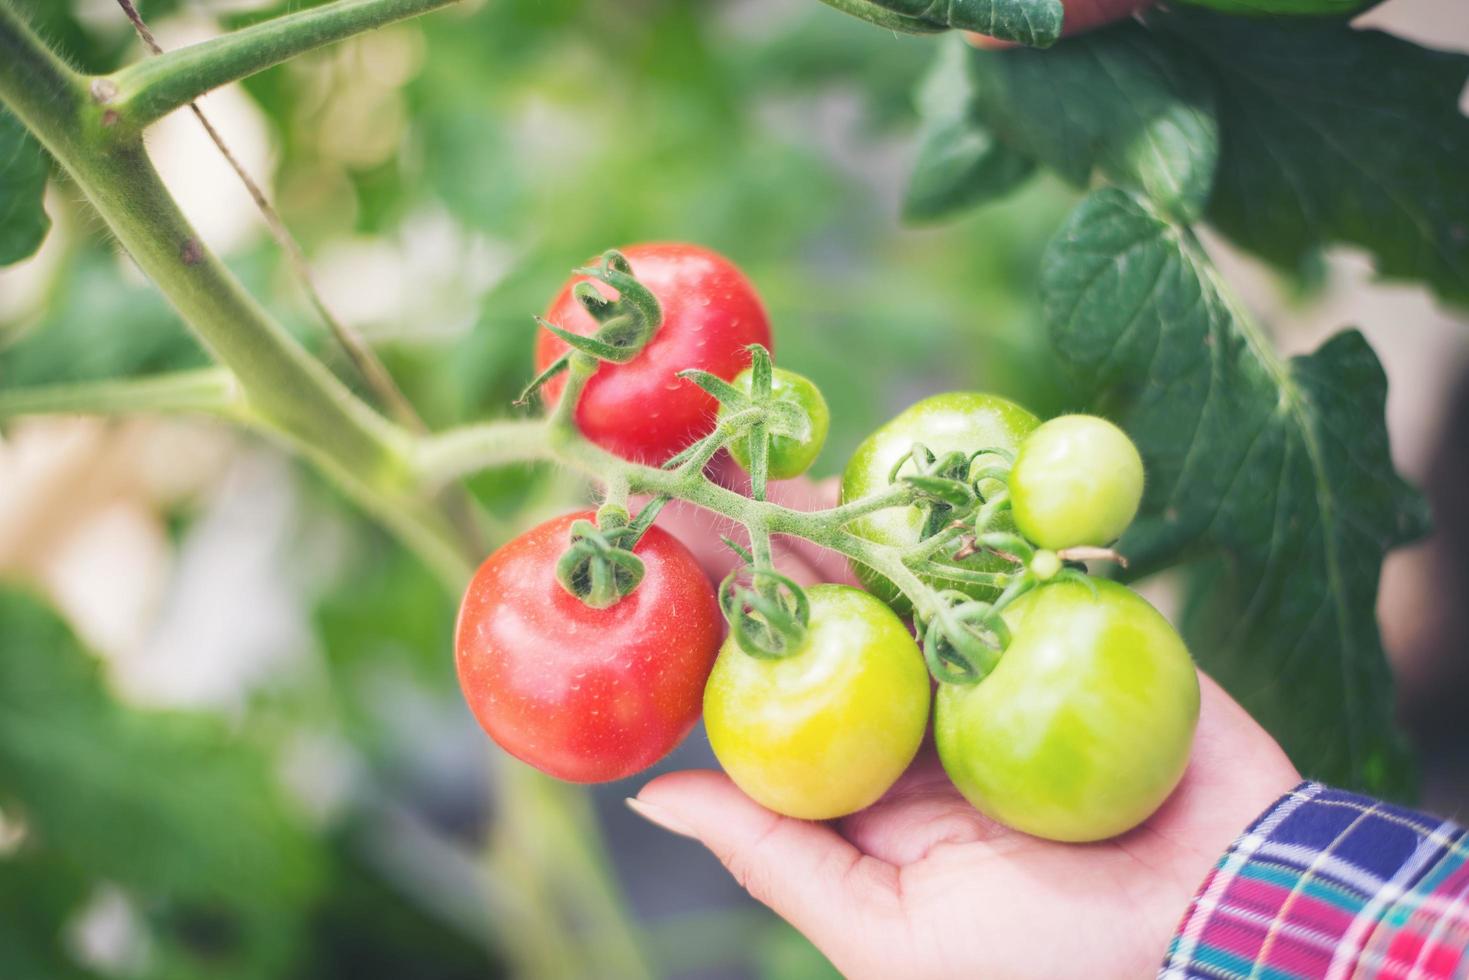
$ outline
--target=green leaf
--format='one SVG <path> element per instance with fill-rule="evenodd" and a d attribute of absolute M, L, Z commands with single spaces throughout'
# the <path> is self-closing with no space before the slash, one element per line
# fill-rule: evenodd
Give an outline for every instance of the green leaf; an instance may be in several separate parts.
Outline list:
<path fill-rule="evenodd" d="M 1190 59 L 1207 65 L 1215 77 L 1223 150 L 1218 183 L 1207 217 L 1236 243 L 1291 269 L 1313 250 L 1336 242 L 1370 248 L 1383 276 L 1422 279 L 1446 299 L 1469 304 L 1469 122 L 1457 105 L 1469 74 L 1469 56 L 1433 51 L 1377 31 L 1353 29 L 1344 22 L 1285 22 L 1268 25 L 1197 12 L 1149 17 L 1149 23 L 1182 39 Z"/>
<path fill-rule="evenodd" d="M 943 27 L 979 32 L 994 38 L 1037 48 L 1049 47 L 1060 37 L 1063 21 L 1063 8 L 1061 0 L 873 0 L 878 6 Z"/>
<path fill-rule="evenodd" d="M 48 164 L 42 148 L 28 133 L 18 118 L 0 106 L 0 266 L 10 265 L 30 256 L 39 248 L 50 226 L 50 220 L 44 209 L 43 201 L 48 172 Z"/>
<path fill-rule="evenodd" d="M 1085 187 L 1096 173 L 1121 186 L 1144 193 L 1167 212 L 1188 219 L 1200 213 L 1208 200 L 1218 155 L 1218 134 L 1208 82 L 1189 65 L 1171 58 L 1139 25 L 1126 24 L 1067 41 L 1044 53 L 1023 49 L 962 52 L 963 73 L 951 68 L 945 78 L 953 93 L 967 93 L 968 117 L 987 128 L 1019 154 L 1038 160 L 1078 187 Z M 924 107 L 925 119 L 938 125 L 953 117 L 953 109 L 929 100 Z"/>
<path fill-rule="evenodd" d="M 996 139 L 969 111 L 974 98 L 973 76 L 969 70 L 968 46 L 956 39 L 946 43 L 924 82 L 919 98 L 924 124 L 919 153 L 904 197 L 903 218 L 916 222 L 936 220 L 1009 194 L 1034 172 L 1034 162 Z"/>
<path fill-rule="evenodd" d="M 1386 379 L 1371 348 L 1355 330 L 1340 334 L 1311 355 L 1284 362 L 1223 289 L 1208 260 L 1191 236 L 1145 202 L 1115 188 L 1092 194 L 1071 216 L 1043 260 L 1042 285 L 1053 342 L 1069 368 L 1134 436 L 1148 465 L 1149 481 L 1142 517 L 1119 545 L 1141 574 L 1193 555 L 1221 555 L 1224 563 L 1209 589 L 1214 615 L 1190 615 L 1185 632 L 1196 655 L 1282 742 L 1303 770 L 1316 777 L 1395 796 L 1409 791 L 1409 767 L 1392 723 L 1391 677 L 1381 648 L 1374 607 L 1384 552 L 1425 532 L 1426 504 L 1393 469 L 1384 420 Z"/>
<path fill-rule="evenodd" d="M 32 599 L 14 591 L 0 590 L 0 799 L 17 806 L 32 831 L 32 845 L 82 871 L 93 881 L 115 884 L 137 898 L 150 917 L 153 976 L 183 975 L 206 958 L 213 976 L 279 975 L 301 940 L 302 913 L 315 896 L 323 856 L 282 797 L 271 757 L 232 734 L 221 722 L 199 715 L 132 709 L 117 703 L 106 689 L 96 663 L 54 615 Z"/>

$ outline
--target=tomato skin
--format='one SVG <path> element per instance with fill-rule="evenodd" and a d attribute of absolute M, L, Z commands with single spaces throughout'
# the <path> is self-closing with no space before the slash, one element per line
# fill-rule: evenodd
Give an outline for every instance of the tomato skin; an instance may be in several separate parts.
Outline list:
<path fill-rule="evenodd" d="M 887 490 L 891 466 L 918 441 L 936 454 L 994 448 L 1016 451 L 1025 437 L 1040 424 L 1038 417 L 1011 401 L 985 393 L 953 392 L 931 396 L 913 405 L 873 432 L 857 449 L 846 467 L 841 486 L 841 503 L 850 503 Z M 849 528 L 854 534 L 881 544 L 905 547 L 919 542 L 924 515 L 918 507 L 886 509 L 852 522 Z M 909 603 L 886 578 L 859 564 L 853 568 L 862 584 L 901 613 L 909 611 Z M 997 593 L 994 589 L 931 578 L 926 580 L 935 587 L 958 589 L 980 599 L 993 599 Z M 965 567 L 980 571 L 1003 571 L 1010 565 L 996 556 L 980 554 L 961 563 Z M 1000 461 L 991 455 L 975 461 L 981 466 Z M 1008 518 L 997 523 L 996 530 L 1009 530 Z M 913 471 L 907 465 L 902 473 Z"/>
<path fill-rule="evenodd" d="M 1087 415 L 1071 415 L 1050 419 L 1030 434 L 1021 446 L 1009 479 L 1014 523 L 1025 537 L 1044 548 L 1059 549 L 1083 545 L 1106 545 L 1120 537 L 1136 515 L 1143 494 L 1144 470 L 1139 451 L 1125 432 L 1107 420 Z"/>
<path fill-rule="evenodd" d="M 781 660 L 761 660 L 744 653 L 733 639 L 725 640 L 704 697 L 705 724 L 713 750 L 727 773 L 746 794 L 775 812 L 803 819 L 830 819 L 860 810 L 876 801 L 907 768 L 921 744 L 929 714 L 930 684 L 923 657 L 903 623 L 891 610 L 869 594 L 847 586 L 826 584 L 809 588 L 810 625 L 800 650 Z"/>
<path fill-rule="evenodd" d="M 569 514 L 541 524 L 496 550 L 476 573 L 465 593 L 456 629 L 456 660 L 461 689 L 471 710 L 485 731 L 507 752 L 550 775 L 573 782 L 599 782 L 624 778 L 654 764 L 680 742 L 699 718 L 702 691 L 722 639 L 724 624 L 714 591 L 693 555 L 674 537 L 654 525 L 633 550 L 645 562 L 646 574 L 639 586 L 609 609 L 592 609 L 563 589 L 555 577 L 555 561 L 566 548 L 573 520 L 594 518 L 590 512 Z"/>
<path fill-rule="evenodd" d="M 823 395 L 812 381 L 802 375 L 776 367 L 772 373 L 771 393 L 776 399 L 793 403 L 805 411 L 811 422 L 810 430 L 804 438 L 776 435 L 771 438 L 768 460 L 768 478 L 777 480 L 792 479 L 806 472 L 821 452 L 829 430 L 830 411 Z M 748 472 L 750 467 L 748 437 L 742 437 L 728 444 L 730 454 L 741 468 Z M 731 383 L 748 394 L 752 385 L 752 371 L 746 368 Z M 728 414 L 728 406 L 720 406 L 720 416 Z"/>
<path fill-rule="evenodd" d="M 972 804 L 993 819 L 1032 835 L 1074 843 L 1121 835 L 1150 816 L 1174 789 L 1186 769 L 1199 710 L 1198 676 L 1185 645 L 1164 617 L 1124 585 L 1102 580 L 1095 597 L 1085 584 L 1066 582 L 1043 585 L 1012 603 L 1002 614 L 1013 639 L 991 674 L 973 686 L 940 685 L 935 712 L 935 737 L 941 760 L 955 785 Z"/>
<path fill-rule="evenodd" d="M 625 459 L 659 464 L 711 431 L 719 403 L 691 381 L 675 377 L 678 371 L 697 367 L 729 381 L 751 362 L 746 346 L 757 342 L 771 349 L 770 321 L 753 286 L 727 258 L 688 243 L 637 244 L 621 250 L 639 281 L 653 293 L 662 307 L 663 323 L 637 358 L 626 364 L 603 363 L 587 385 L 577 408 L 576 423 L 588 439 Z M 547 321 L 578 335 L 593 334 L 600 326 L 573 297 L 573 287 L 587 277 L 573 277 L 562 287 L 545 314 Z M 541 372 L 569 349 L 563 340 L 543 330 L 536 341 L 536 371 Z M 541 389 L 548 408 L 558 401 L 566 383 L 560 375 Z M 615 290 L 596 282 L 604 296 L 615 298 Z"/>

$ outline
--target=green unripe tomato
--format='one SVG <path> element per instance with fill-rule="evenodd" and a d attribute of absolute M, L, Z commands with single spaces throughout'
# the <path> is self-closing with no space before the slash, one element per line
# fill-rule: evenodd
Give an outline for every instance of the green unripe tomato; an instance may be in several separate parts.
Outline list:
<path fill-rule="evenodd" d="M 769 660 L 748 656 L 731 637 L 724 642 L 704 693 L 704 720 L 713 751 L 730 778 L 748 795 L 767 808 L 792 817 L 815 820 L 834 818 L 860 810 L 879 799 L 913 760 L 923 738 L 929 712 L 930 684 L 923 657 L 902 620 L 870 594 L 849 587 L 829 584 L 809 587 L 810 623 L 798 649 L 783 659 Z"/>
<path fill-rule="evenodd" d="M 809 428 L 799 435 L 775 435 L 771 436 L 768 460 L 768 475 L 770 479 L 791 479 L 807 471 L 823 448 L 829 430 L 830 416 L 828 405 L 818 387 L 803 375 L 776 367 L 772 374 L 772 395 L 776 400 L 788 402 L 798 407 L 809 421 Z M 729 443 L 729 453 L 743 470 L 750 471 L 749 436 L 743 436 Z M 735 377 L 731 384 L 747 394 L 752 390 L 752 371 L 747 368 Z M 719 415 L 721 419 L 731 412 L 728 406 L 721 405 Z"/>
<path fill-rule="evenodd" d="M 1105 545 L 1119 538 L 1135 517 L 1142 497 L 1144 482 L 1143 464 L 1137 448 L 1124 431 L 1105 419 L 1084 415 L 1069 415 L 1046 421 L 1021 443 L 1009 480 L 1013 520 L 1018 531 L 1042 548 L 1057 549 L 1086 545 Z"/>
<path fill-rule="evenodd" d="M 918 402 L 872 433 L 857 449 L 845 469 L 841 489 L 841 503 L 851 503 L 888 490 L 888 478 L 893 465 L 919 441 L 938 456 L 953 451 L 972 452 L 989 447 L 1015 452 L 1025 437 L 1040 424 L 1036 416 L 1013 402 L 987 393 L 955 392 L 933 396 Z M 854 534 L 881 544 L 903 547 L 917 544 L 923 529 L 924 513 L 918 506 L 885 509 L 854 521 L 848 527 Z M 909 603 L 886 578 L 859 564 L 853 568 L 864 585 L 901 613 L 909 612 Z M 996 597 L 997 589 L 929 577 L 925 580 L 934 587 L 957 589 L 985 601 Z M 963 567 L 979 571 L 1005 571 L 1010 564 L 997 556 L 980 553 L 962 562 Z M 998 457 L 988 456 L 976 460 L 976 468 L 1001 462 Z M 1014 530 L 1007 517 L 998 522 L 994 530 Z M 989 492 L 999 488 L 998 483 L 980 488 Z M 911 472 L 910 464 L 902 472 Z"/>
<path fill-rule="evenodd" d="M 1038 587 L 1012 603 L 1002 614 L 1013 638 L 992 672 L 975 685 L 940 685 L 935 712 L 935 739 L 943 765 L 957 788 L 978 809 L 999 822 L 1037 836 L 1074 843 L 1117 836 L 1142 822 L 1164 802 L 1186 770 L 1201 699 L 1196 671 L 1184 643 L 1163 616 L 1122 584 L 1097 580 L 1095 594 L 1083 583 L 1059 582 Z"/>

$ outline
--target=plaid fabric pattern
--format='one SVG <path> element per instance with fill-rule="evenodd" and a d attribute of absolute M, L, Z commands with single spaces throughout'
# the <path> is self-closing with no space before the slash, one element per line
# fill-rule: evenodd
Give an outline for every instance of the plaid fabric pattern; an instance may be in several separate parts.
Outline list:
<path fill-rule="evenodd" d="M 1466 980 L 1469 976 L 1469 831 L 1453 823 L 1307 781 L 1277 802 L 1234 843 L 1197 892 L 1174 938 L 1159 976 L 1168 980 L 1219 980 L 1321 978 L 1391 978 L 1395 980 Z"/>

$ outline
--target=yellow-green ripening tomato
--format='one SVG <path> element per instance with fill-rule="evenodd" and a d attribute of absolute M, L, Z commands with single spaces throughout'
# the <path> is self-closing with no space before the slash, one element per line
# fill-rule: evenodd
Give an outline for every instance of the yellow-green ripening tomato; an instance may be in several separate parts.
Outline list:
<path fill-rule="evenodd" d="M 918 441 L 938 456 L 953 451 L 973 452 L 991 447 L 1016 452 L 1024 438 L 1040 424 L 1036 416 L 1015 403 L 987 393 L 954 392 L 933 396 L 918 402 L 872 433 L 857 449 L 846 467 L 841 488 L 841 502 L 850 503 L 888 490 L 891 467 Z M 906 546 L 918 543 L 923 529 L 924 513 L 918 506 L 885 509 L 852 522 L 849 530 L 862 537 L 886 545 Z M 886 578 L 858 563 L 853 569 L 866 587 L 905 615 L 910 604 Z M 996 589 L 929 577 L 925 580 L 935 587 L 956 589 L 983 600 L 996 598 Z M 960 563 L 971 570 L 995 572 L 1007 570 L 1009 563 L 995 555 L 980 553 Z M 976 469 L 1001 462 L 997 456 L 982 456 L 974 462 Z M 1014 530 L 1006 517 L 996 524 L 995 530 Z M 911 462 L 900 471 L 900 475 L 914 472 Z M 987 493 L 999 488 L 996 484 L 980 486 Z"/>
<path fill-rule="evenodd" d="M 935 709 L 935 735 L 942 763 L 955 785 L 974 806 L 995 820 L 1035 836 L 1077 842 L 1109 838 L 1129 830 L 1149 817 L 1174 789 L 1187 766 L 1201 698 L 1196 671 L 1186 647 L 1166 619 L 1140 597 L 1119 583 L 1096 581 L 1096 594 L 1083 583 L 1061 582 L 1041 586 L 1012 603 L 1002 614 L 1013 638 L 992 672 L 975 685 L 941 685 Z"/>
<path fill-rule="evenodd" d="M 904 623 L 885 605 L 867 593 L 846 586 L 820 585 L 807 589 L 810 605 L 809 627 L 797 651 L 779 660 L 758 659 L 744 652 L 732 638 L 725 640 L 704 693 L 704 719 L 711 745 L 724 770 L 745 793 L 765 807 L 788 816 L 814 820 L 835 818 L 864 808 L 878 800 L 911 763 L 922 741 L 928 716 L 931 689 L 924 659 Z"/>
<path fill-rule="evenodd" d="M 773 368 L 771 394 L 778 400 L 792 403 L 801 409 L 809 422 L 809 427 L 803 433 L 771 436 L 768 458 L 768 478 L 777 480 L 791 479 L 806 472 L 821 452 L 829 430 L 830 414 L 828 406 L 818 387 L 805 376 L 779 368 Z M 729 443 L 729 452 L 740 467 L 749 473 L 750 455 L 747 436 L 743 436 Z M 747 368 L 735 377 L 730 384 L 748 394 L 752 385 L 752 370 Z M 721 406 L 719 412 L 721 418 L 729 414 L 728 406 Z"/>
<path fill-rule="evenodd" d="M 1123 430 L 1105 419 L 1082 414 L 1058 417 L 1041 425 L 1022 443 L 1010 477 L 1012 515 L 1018 531 L 1042 548 L 1059 549 L 1083 545 L 1105 545 L 1119 538 L 1135 518 L 1145 485 L 1143 464 L 1137 448 Z"/>

